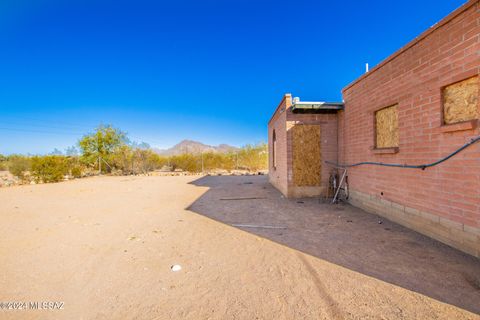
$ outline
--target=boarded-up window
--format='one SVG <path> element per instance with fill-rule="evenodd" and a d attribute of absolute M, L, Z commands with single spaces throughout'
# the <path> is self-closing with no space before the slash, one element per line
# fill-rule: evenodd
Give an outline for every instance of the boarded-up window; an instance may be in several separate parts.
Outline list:
<path fill-rule="evenodd" d="M 450 85 L 443 89 L 443 102 L 444 124 L 450 124 L 470 120 L 476 119 L 479 117 L 478 110 L 479 80 L 478 76 L 470 78 Z"/>
<path fill-rule="evenodd" d="M 380 110 L 375 113 L 376 129 L 376 148 L 391 148 L 399 146 L 398 121 L 397 105 L 394 105 Z"/>
<path fill-rule="evenodd" d="M 320 125 L 296 125 L 292 127 L 293 161 L 293 182 L 295 186 L 319 186 L 321 178 L 321 150 L 320 146 L 321 142 L 320 137 Z"/>

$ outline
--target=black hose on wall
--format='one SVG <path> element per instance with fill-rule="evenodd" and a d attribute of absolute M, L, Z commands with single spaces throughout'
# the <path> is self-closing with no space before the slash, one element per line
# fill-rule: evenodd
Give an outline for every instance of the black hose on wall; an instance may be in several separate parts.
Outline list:
<path fill-rule="evenodd" d="M 364 165 L 374 165 L 390 167 L 406 168 L 413 169 L 420 169 L 425 170 L 426 168 L 435 166 L 451 158 L 465 149 L 474 144 L 480 141 L 480 136 L 477 137 L 472 139 L 472 140 L 445 157 L 437 161 L 431 163 L 418 165 L 398 164 L 393 164 L 377 162 L 362 162 L 351 164 L 342 164 L 334 163 L 329 161 L 325 161 L 325 163 L 339 167 L 343 168 L 347 168 L 359 166 Z"/>

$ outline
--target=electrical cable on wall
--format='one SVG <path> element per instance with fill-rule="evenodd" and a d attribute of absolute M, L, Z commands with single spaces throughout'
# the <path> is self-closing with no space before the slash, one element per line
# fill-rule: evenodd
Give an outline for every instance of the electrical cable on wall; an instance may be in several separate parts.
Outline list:
<path fill-rule="evenodd" d="M 413 169 L 420 169 L 424 170 L 427 168 L 435 166 L 451 158 L 465 149 L 474 144 L 480 141 L 480 136 L 477 137 L 472 139 L 472 140 L 448 155 L 434 162 L 426 164 L 416 165 L 402 164 L 375 162 L 370 162 L 368 161 L 364 162 L 360 162 L 352 164 L 340 164 L 329 161 L 325 161 L 325 163 L 339 167 L 344 168 L 349 168 L 364 165 L 374 165 L 392 167 L 404 168 Z"/>

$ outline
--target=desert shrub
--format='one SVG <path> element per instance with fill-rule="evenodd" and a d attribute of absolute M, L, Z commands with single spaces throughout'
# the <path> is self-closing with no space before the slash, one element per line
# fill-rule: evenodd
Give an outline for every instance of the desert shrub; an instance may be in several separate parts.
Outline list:
<path fill-rule="evenodd" d="M 78 165 L 79 166 L 75 166 L 70 169 L 70 174 L 75 178 L 81 178 L 82 176 L 82 167 Z"/>
<path fill-rule="evenodd" d="M 251 171 L 264 170 L 268 168 L 268 153 L 267 146 L 264 142 L 256 145 L 248 145 L 242 148 L 238 153 L 238 158 L 239 166 L 243 168 Z"/>
<path fill-rule="evenodd" d="M 123 174 L 127 175 L 128 174 L 134 174 L 133 155 L 133 151 L 128 145 L 124 145 L 117 148 L 114 153 L 110 155 L 108 161 L 110 164 L 112 166 Z"/>
<path fill-rule="evenodd" d="M 37 182 L 45 182 L 43 183 L 58 182 L 64 179 L 64 175 L 68 173 L 68 166 L 67 159 L 62 156 L 49 155 L 41 157 L 37 156 L 31 159 L 31 173 L 34 178 Z"/>
<path fill-rule="evenodd" d="M 154 166 L 154 169 L 160 169 L 169 164 L 169 159 L 168 157 L 159 155 L 155 153 L 153 153 L 151 157 L 151 160 Z"/>
<path fill-rule="evenodd" d="M 267 145 L 263 143 L 255 145 L 248 145 L 235 152 L 226 153 L 210 152 L 192 154 L 190 153 L 177 155 L 164 158 L 162 162 L 164 165 L 169 164 L 172 170 L 181 169 L 184 171 L 195 172 L 202 172 L 202 167 L 205 172 L 220 169 L 230 171 L 234 169 L 241 169 L 253 171 L 263 170 L 267 169 L 268 163 L 268 156 Z"/>
<path fill-rule="evenodd" d="M 177 155 L 170 157 L 170 166 L 171 166 L 173 170 L 178 169 L 180 169 L 184 171 L 195 172 L 200 172 L 201 170 L 201 156 L 199 155 L 187 154 L 180 154 L 182 155 Z"/>
<path fill-rule="evenodd" d="M 201 158 L 203 158 L 203 167 L 204 171 L 211 171 L 217 169 L 221 169 L 229 171 L 235 168 L 235 154 L 231 154 L 217 153 L 209 152 L 201 154 Z"/>
<path fill-rule="evenodd" d="M 159 167 L 161 162 L 159 156 L 150 149 L 145 149 L 137 148 L 133 150 L 133 155 L 134 169 L 135 173 L 143 173 L 145 174 Z"/>
<path fill-rule="evenodd" d="M 108 160 L 111 166 L 123 174 L 138 174 L 143 173 L 145 174 L 153 170 L 160 168 L 167 163 L 167 159 L 158 155 L 150 149 L 148 149 L 137 147 L 134 148 L 127 145 L 123 145 L 115 150 L 114 153 L 109 156 Z"/>
<path fill-rule="evenodd" d="M 0 171 L 8 170 L 7 169 L 7 157 L 4 156 L 0 154 Z"/>
<path fill-rule="evenodd" d="M 29 170 L 30 172 L 31 164 L 31 160 L 29 157 L 18 155 L 13 155 L 8 157 L 8 170 L 15 176 L 23 180 L 26 178 L 26 174 Z"/>
<path fill-rule="evenodd" d="M 84 167 L 81 162 L 78 156 L 69 156 L 65 157 L 66 161 L 67 169 L 66 171 L 72 176 L 75 178 L 81 178 L 84 170 Z"/>

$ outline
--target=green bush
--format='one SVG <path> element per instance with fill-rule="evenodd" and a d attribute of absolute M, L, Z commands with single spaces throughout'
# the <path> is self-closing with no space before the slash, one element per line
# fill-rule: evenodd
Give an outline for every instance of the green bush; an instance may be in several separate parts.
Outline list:
<path fill-rule="evenodd" d="M 7 157 L 4 156 L 0 154 L 0 171 L 8 170 L 7 169 Z"/>
<path fill-rule="evenodd" d="M 268 154 L 267 145 L 263 143 L 255 145 L 248 145 L 240 149 L 234 153 L 223 153 L 209 152 L 193 154 L 183 154 L 162 158 L 162 163 L 165 164 L 169 163 L 173 170 L 178 169 L 190 172 L 199 172 L 203 171 L 206 172 L 218 169 L 230 171 L 234 169 L 240 169 L 252 171 L 266 170 L 268 166 Z"/>
<path fill-rule="evenodd" d="M 161 168 L 168 163 L 168 159 L 157 154 L 150 149 L 136 148 L 126 145 L 124 145 L 116 149 L 114 153 L 110 155 L 106 160 L 112 168 L 119 170 L 123 174 L 138 174 L 142 173 L 145 174 L 156 169 Z"/>
<path fill-rule="evenodd" d="M 82 176 L 82 168 L 79 166 L 74 166 L 70 171 L 71 175 L 75 178 L 81 178 Z"/>
<path fill-rule="evenodd" d="M 170 157 L 170 164 L 173 170 L 178 169 L 180 169 L 184 171 L 193 172 L 200 172 L 201 170 L 201 160 L 200 155 L 186 154 L 180 154 L 182 155 L 178 155 Z"/>
<path fill-rule="evenodd" d="M 79 156 L 75 156 L 69 155 L 71 156 L 66 156 L 65 158 L 67 165 L 67 172 L 72 176 L 75 178 L 81 178 L 84 170 L 84 167 L 81 162 Z"/>
<path fill-rule="evenodd" d="M 8 170 L 15 176 L 23 180 L 26 178 L 26 172 L 30 171 L 31 166 L 31 162 L 30 158 L 24 156 L 18 155 L 13 155 L 8 157 Z"/>
<path fill-rule="evenodd" d="M 32 158 L 31 173 L 37 182 L 42 182 L 46 183 L 53 182 L 57 182 L 61 181 L 68 172 L 67 159 L 62 156 L 58 156 L 50 155 L 52 156 L 34 157 Z"/>
<path fill-rule="evenodd" d="M 141 173 L 146 174 L 149 172 L 162 167 L 168 162 L 164 157 L 162 157 L 155 153 L 150 149 L 143 149 L 137 148 L 133 150 L 133 158 L 135 173 Z"/>
<path fill-rule="evenodd" d="M 134 155 L 132 150 L 128 145 L 124 145 L 117 148 L 113 154 L 109 155 L 109 157 L 106 161 L 117 170 L 121 171 L 122 174 L 126 175 L 134 173 Z"/>
<path fill-rule="evenodd" d="M 212 170 L 219 169 L 230 171 L 235 168 L 236 155 L 232 153 L 230 154 L 207 152 L 199 155 L 200 159 L 199 160 L 202 165 L 203 162 L 203 170 L 208 172 Z"/>
<path fill-rule="evenodd" d="M 239 166 L 243 168 L 251 171 L 264 170 L 268 168 L 268 146 L 264 143 L 254 145 L 248 145 L 242 148 L 238 153 L 238 158 Z"/>
<path fill-rule="evenodd" d="M 169 160 L 168 157 L 162 156 L 152 152 L 151 156 L 151 160 L 155 169 L 160 169 L 169 164 Z"/>

